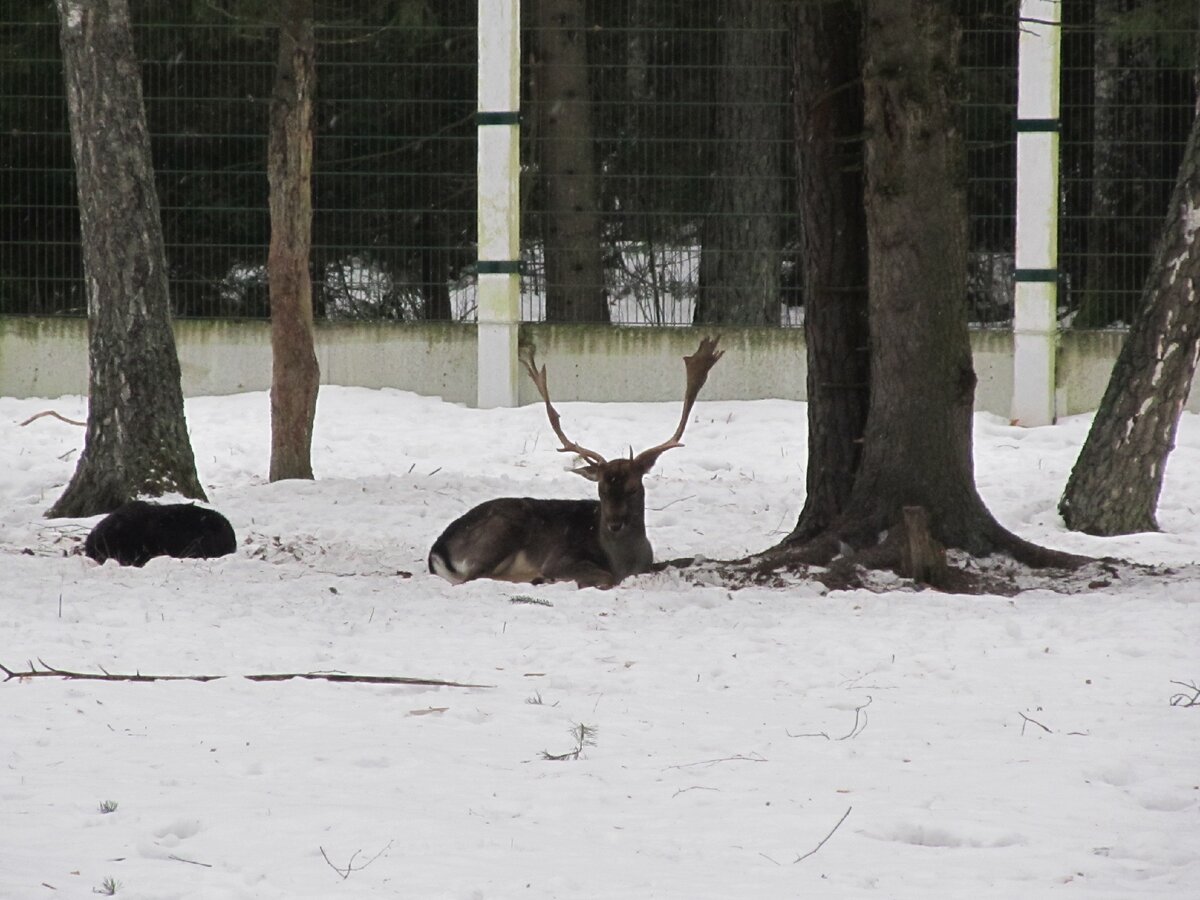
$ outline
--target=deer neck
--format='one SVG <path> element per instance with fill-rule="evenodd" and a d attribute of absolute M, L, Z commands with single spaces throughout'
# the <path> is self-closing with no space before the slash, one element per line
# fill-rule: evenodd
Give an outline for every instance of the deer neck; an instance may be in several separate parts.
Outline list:
<path fill-rule="evenodd" d="M 653 562 L 653 550 L 646 534 L 644 517 L 638 516 L 627 523 L 620 532 L 613 533 L 597 521 L 597 531 L 599 544 L 608 560 L 612 572 L 617 580 L 648 570 Z"/>

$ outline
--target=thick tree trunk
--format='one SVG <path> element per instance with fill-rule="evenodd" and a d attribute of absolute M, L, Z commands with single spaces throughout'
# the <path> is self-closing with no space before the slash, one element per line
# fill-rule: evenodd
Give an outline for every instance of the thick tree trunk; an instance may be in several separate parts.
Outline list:
<path fill-rule="evenodd" d="M 840 578 L 852 574 L 856 566 L 890 569 L 949 587 L 971 579 L 970 573 L 950 573 L 941 563 L 941 547 L 959 548 L 977 556 L 1003 551 L 1033 566 L 1076 566 L 1085 560 L 1032 545 L 1005 531 L 987 511 L 974 485 L 971 439 L 974 379 L 966 314 L 966 250 L 965 161 L 954 101 L 958 26 L 949 0 L 872 0 L 866 4 L 863 51 L 865 147 L 865 216 L 869 257 L 870 394 L 860 463 L 842 513 L 826 528 L 805 541 L 790 541 L 746 562 L 758 573 L 796 564 L 822 564 Z"/>
<path fill-rule="evenodd" d="M 536 114 L 538 141 L 537 154 L 544 206 L 543 229 L 545 266 L 546 320 L 557 322 L 608 322 L 609 316 L 603 277 L 601 233 L 591 107 L 588 83 L 585 6 L 582 0 L 533 0 L 538 57 Z"/>
<path fill-rule="evenodd" d="M 826 529 L 845 508 L 859 465 L 868 404 L 867 238 L 863 204 L 862 132 L 863 112 L 859 54 L 861 23 L 857 4 L 846 0 L 834 3 L 798 3 L 792 34 L 798 182 L 807 355 L 808 455 L 805 505 L 787 543 L 803 541 Z"/>
<path fill-rule="evenodd" d="M 947 0 L 874 0 L 867 5 L 864 45 L 864 81 L 866 148 L 866 216 L 870 258 L 869 307 L 871 337 L 871 394 L 861 466 L 846 513 L 860 540 L 873 541 L 880 530 L 895 523 L 903 506 L 923 506 L 930 512 L 933 535 L 944 544 L 982 552 L 989 548 L 981 539 L 982 523 L 990 520 L 974 488 L 971 435 L 975 375 L 971 357 L 965 305 L 966 260 L 965 155 L 955 109 L 958 27 Z"/>
<path fill-rule="evenodd" d="M 280 12 L 280 43 L 272 101 L 268 161 L 270 192 L 271 235 L 268 259 L 273 364 L 271 393 L 272 442 L 269 478 L 273 481 L 292 478 L 312 479 L 311 444 L 319 382 L 319 370 L 314 347 L 312 288 L 309 268 L 312 214 L 311 186 L 313 150 L 312 117 L 316 81 L 313 0 L 284 0 Z"/>
<path fill-rule="evenodd" d="M 1072 472 L 1059 506 L 1068 528 L 1093 534 L 1108 535 L 1157 530 L 1155 514 L 1168 455 L 1173 447 L 1179 418 L 1188 396 L 1200 348 L 1200 248 L 1196 243 L 1200 225 L 1200 120 L 1195 119 L 1170 203 L 1170 210 L 1143 293 L 1142 306 L 1121 351 L 1087 439 Z"/>
<path fill-rule="evenodd" d="M 780 215 L 782 200 L 780 144 L 783 136 L 779 99 L 785 95 L 779 68 L 782 61 L 782 6 L 775 0 L 727 0 L 722 17 L 723 60 L 717 85 L 715 162 L 708 215 L 705 219 L 695 319 L 696 324 L 778 325 L 780 314 Z"/>
<path fill-rule="evenodd" d="M 78 186 L 89 323 L 89 409 L 85 447 L 69 486 L 47 514 L 52 517 L 93 515 L 108 512 L 137 496 L 176 492 L 192 498 L 205 499 L 196 471 L 185 421 L 178 360 L 171 328 L 166 260 L 138 67 L 132 43 L 126 0 L 57 0 L 72 142 Z"/>

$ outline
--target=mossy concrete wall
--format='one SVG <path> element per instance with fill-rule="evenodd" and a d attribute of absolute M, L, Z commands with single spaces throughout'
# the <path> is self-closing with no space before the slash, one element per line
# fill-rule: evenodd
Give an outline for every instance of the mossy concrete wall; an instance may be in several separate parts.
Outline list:
<path fill-rule="evenodd" d="M 474 402 L 476 377 L 474 328 L 434 323 L 407 326 L 320 324 L 315 332 L 322 383 L 380 387 L 396 387 L 459 402 Z M 87 322 L 72 318 L 0 318 L 0 395 L 23 397 L 54 397 L 87 392 Z M 216 395 L 269 389 L 271 373 L 270 330 L 267 322 L 212 320 L 176 320 L 174 328 L 185 396 Z"/>
<path fill-rule="evenodd" d="M 553 396 L 559 400 L 676 400 L 685 380 L 680 358 L 695 351 L 701 329 L 526 324 L 521 327 L 521 342 L 535 345 L 540 360 L 550 365 Z M 322 383 L 395 388 L 474 405 L 477 375 L 475 330 L 472 326 L 431 323 L 403 325 L 369 324 L 320 324 L 316 333 Z M 45 397 L 87 393 L 87 323 L 80 318 L 0 318 L 0 396 Z M 212 395 L 269 389 L 270 380 L 270 336 L 267 322 L 179 320 L 174 325 L 186 396 Z M 708 399 L 806 398 L 806 372 L 803 329 L 722 328 L 721 345 L 728 353 L 711 374 L 703 396 Z M 1089 411 L 1097 407 L 1124 335 L 1118 332 L 1067 332 L 1060 338 L 1057 401 L 1059 416 Z M 1008 417 L 1012 394 L 1012 336 L 1006 330 L 982 330 L 971 333 L 977 375 L 976 408 Z M 520 402 L 536 402 L 536 391 L 527 379 L 520 379 Z M 1200 398 L 1194 394 L 1188 409 L 1200 410 Z"/>

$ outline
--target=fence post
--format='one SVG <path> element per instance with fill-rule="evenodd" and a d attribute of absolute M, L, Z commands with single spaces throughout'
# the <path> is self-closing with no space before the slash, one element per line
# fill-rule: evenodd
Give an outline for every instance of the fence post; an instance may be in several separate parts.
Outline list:
<path fill-rule="evenodd" d="M 1060 0 L 1021 0 L 1019 22 L 1015 268 L 1015 291 L 1013 329 L 1013 390 L 1011 418 L 1018 424 L 1028 426 L 1052 424 L 1055 420 L 1055 369 L 1058 331 L 1057 327 L 1060 40 Z"/>
<path fill-rule="evenodd" d="M 477 206 L 477 323 L 478 347 L 477 401 L 480 408 L 517 406 L 517 341 L 520 316 L 519 247 L 519 0 L 478 0 Z"/>

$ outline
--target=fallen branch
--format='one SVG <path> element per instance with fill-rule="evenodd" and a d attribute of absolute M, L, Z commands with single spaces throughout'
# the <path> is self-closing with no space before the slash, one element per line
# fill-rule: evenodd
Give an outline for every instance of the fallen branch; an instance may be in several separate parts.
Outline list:
<path fill-rule="evenodd" d="M 55 418 L 65 423 L 82 427 L 86 427 L 86 422 L 72 419 L 66 417 L 53 410 L 45 410 L 34 415 L 19 423 L 19 427 L 23 427 L 27 426 L 36 420 L 47 416 Z"/>
<path fill-rule="evenodd" d="M 41 677 L 56 677 L 71 680 L 85 680 L 119 682 L 143 682 L 176 681 L 209 682 L 235 676 L 255 682 L 278 682 L 296 679 L 319 680 L 340 683 L 393 684 L 420 686 L 464 688 L 491 688 L 495 685 L 477 684 L 435 679 L 400 676 L 384 676 L 356 675 L 334 672 L 285 673 L 253 674 L 238 676 L 214 675 L 155 675 L 111 673 L 101 667 L 101 674 L 71 671 L 51 666 L 39 657 L 40 668 L 28 661 L 28 671 L 15 671 L 0 663 L 0 669 L 5 675 L 4 681 Z"/>
<path fill-rule="evenodd" d="M 1171 683 L 1184 688 L 1191 693 L 1179 692 L 1171 696 L 1170 701 L 1170 706 L 1189 707 L 1200 706 L 1200 688 L 1194 683 L 1188 682 L 1172 681 Z"/>
<path fill-rule="evenodd" d="M 804 860 L 818 852 L 840 827 L 849 815 L 853 807 L 849 807 L 833 828 L 813 849 L 806 853 L 798 856 L 793 862 L 793 865 Z"/>
<path fill-rule="evenodd" d="M 552 761 L 578 760 L 585 748 L 596 746 L 597 727 L 579 723 L 571 728 L 570 732 L 575 740 L 575 747 L 571 750 L 561 754 L 552 754 L 545 750 L 540 753 L 543 760 Z"/>

